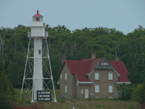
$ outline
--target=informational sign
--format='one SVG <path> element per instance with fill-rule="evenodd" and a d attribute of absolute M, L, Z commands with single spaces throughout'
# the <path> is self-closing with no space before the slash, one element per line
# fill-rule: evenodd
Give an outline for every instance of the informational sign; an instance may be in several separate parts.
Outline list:
<path fill-rule="evenodd" d="M 47 91 L 37 90 L 37 101 L 45 102 L 46 101 L 51 101 L 51 91 Z"/>

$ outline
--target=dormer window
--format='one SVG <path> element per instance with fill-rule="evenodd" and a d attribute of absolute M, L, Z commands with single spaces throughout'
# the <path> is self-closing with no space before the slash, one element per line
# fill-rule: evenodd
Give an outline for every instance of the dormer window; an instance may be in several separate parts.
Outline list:
<path fill-rule="evenodd" d="M 108 65 L 108 63 L 101 63 L 101 65 Z"/>

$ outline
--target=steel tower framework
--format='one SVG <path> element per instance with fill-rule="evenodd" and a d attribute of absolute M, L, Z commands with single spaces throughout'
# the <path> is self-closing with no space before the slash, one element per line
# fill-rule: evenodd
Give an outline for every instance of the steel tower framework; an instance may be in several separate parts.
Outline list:
<path fill-rule="evenodd" d="M 34 17 L 33 15 L 33 26 L 31 26 L 31 32 L 28 32 L 29 41 L 28 45 L 28 49 L 27 53 L 25 66 L 23 79 L 22 84 L 20 100 L 21 100 L 24 93 L 23 94 L 23 90 L 25 90 L 25 95 L 26 97 L 29 96 L 31 100 L 31 102 L 37 101 L 37 96 L 36 91 L 39 90 L 51 90 L 52 93 L 51 93 L 53 101 L 56 102 L 57 102 L 56 97 L 54 84 L 53 79 L 52 71 L 51 67 L 51 63 L 49 53 L 49 46 L 48 41 L 49 37 L 48 36 L 48 32 L 45 32 L 45 26 L 43 23 L 42 19 L 41 18 L 43 17 L 37 15 L 40 15 L 38 10 L 37 13 Z M 36 22 L 35 17 L 38 20 L 39 17 L 42 20 Z"/>

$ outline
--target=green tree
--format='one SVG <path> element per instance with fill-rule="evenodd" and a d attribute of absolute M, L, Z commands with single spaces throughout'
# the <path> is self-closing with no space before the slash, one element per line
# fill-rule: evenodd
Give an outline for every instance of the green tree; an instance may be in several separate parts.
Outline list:
<path fill-rule="evenodd" d="M 13 109 L 8 102 L 9 101 L 15 102 L 16 98 L 15 100 L 15 93 L 14 89 L 9 81 L 5 72 L 3 71 L 0 75 L 0 109 Z"/>
<path fill-rule="evenodd" d="M 18 63 L 16 62 L 14 62 L 10 61 L 10 62 L 7 69 L 8 73 L 8 77 L 11 83 L 14 87 L 17 87 L 21 85 L 20 76 L 20 67 Z"/>
<path fill-rule="evenodd" d="M 145 79 L 144 79 L 141 90 L 140 91 L 139 95 L 141 98 L 139 101 L 140 104 L 145 104 Z"/>

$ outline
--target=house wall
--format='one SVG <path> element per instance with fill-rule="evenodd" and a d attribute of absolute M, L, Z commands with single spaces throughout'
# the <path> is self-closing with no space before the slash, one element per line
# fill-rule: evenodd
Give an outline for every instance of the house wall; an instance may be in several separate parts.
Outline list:
<path fill-rule="evenodd" d="M 76 89 L 77 91 L 77 80 L 75 75 L 72 75 L 72 97 L 70 98 L 76 98 L 77 96 Z"/>
<path fill-rule="evenodd" d="M 76 98 L 76 86 L 75 88 L 76 84 L 76 79 L 75 75 L 71 74 L 71 73 L 68 68 L 66 64 L 65 64 L 61 71 L 60 76 L 62 73 L 62 80 L 60 77 L 60 97 L 69 98 Z M 65 80 L 65 73 L 67 73 L 67 80 Z M 65 86 L 67 86 L 67 93 L 65 93 Z"/>
<path fill-rule="evenodd" d="M 117 97 L 118 97 L 118 95 L 116 87 L 116 82 L 118 81 L 118 77 L 116 73 L 112 70 L 108 70 L 102 69 L 98 70 L 100 69 L 98 69 L 94 70 L 94 72 L 90 75 L 90 79 L 93 83 L 94 84 L 90 86 L 90 97 L 93 98 L 97 98 L 99 95 L 99 98 L 114 97 L 112 98 Z M 108 80 L 108 72 L 112 72 L 113 74 L 113 80 Z M 109 93 L 108 90 L 108 85 L 112 85 L 113 87 L 113 93 Z M 99 85 L 99 93 L 95 93 L 95 85 Z M 95 73 L 99 73 L 99 80 L 95 80 Z"/>
<path fill-rule="evenodd" d="M 118 77 L 116 73 L 112 70 L 100 69 L 93 70 L 95 71 L 90 75 L 90 80 L 94 83 L 91 85 L 81 85 L 81 84 L 77 86 L 77 79 L 75 75 L 71 74 L 71 73 L 68 68 L 66 64 L 65 64 L 63 68 L 62 69 L 60 74 L 62 74 L 62 79 L 60 79 L 60 97 L 71 98 L 85 98 L 85 89 L 88 89 L 89 91 L 89 98 L 95 98 L 100 97 L 98 98 L 114 97 L 112 98 L 118 97 L 118 95 L 116 87 L 116 82 L 118 81 Z M 111 72 L 113 73 L 113 80 L 108 80 L 108 73 Z M 113 87 L 113 93 L 109 93 L 108 90 L 108 85 L 112 85 Z M 95 85 L 99 85 L 99 93 L 95 93 Z M 99 73 L 99 80 L 95 80 L 95 73 Z M 65 93 L 65 85 L 67 85 L 67 93 Z M 65 80 L 65 73 L 67 73 L 67 80 Z M 83 94 L 81 94 L 81 89 L 83 89 Z"/>
<path fill-rule="evenodd" d="M 79 89 L 78 98 L 85 98 L 85 89 L 88 89 L 89 91 L 89 97 L 87 98 L 90 98 L 90 93 L 91 95 L 90 90 L 90 85 L 79 85 Z M 81 89 L 83 89 L 83 94 L 81 94 Z"/>

